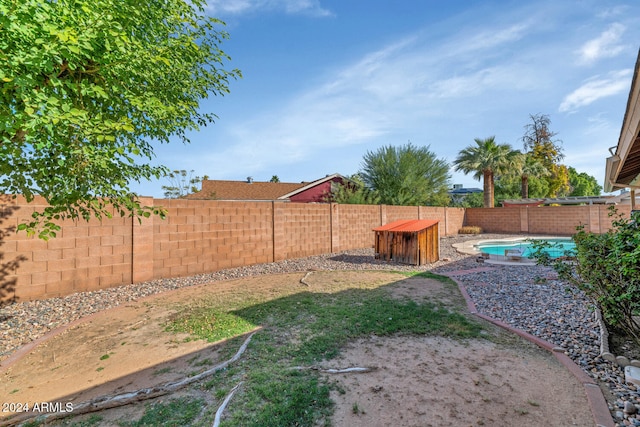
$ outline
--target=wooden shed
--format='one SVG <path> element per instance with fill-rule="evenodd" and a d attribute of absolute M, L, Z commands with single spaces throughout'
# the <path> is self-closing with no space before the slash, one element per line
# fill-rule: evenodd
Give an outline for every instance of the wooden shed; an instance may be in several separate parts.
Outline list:
<path fill-rule="evenodd" d="M 434 262 L 439 260 L 439 233 L 438 226 L 439 220 L 398 220 L 373 229 L 375 233 L 375 259 L 392 260 L 399 263 L 415 265 L 421 265 Z"/>

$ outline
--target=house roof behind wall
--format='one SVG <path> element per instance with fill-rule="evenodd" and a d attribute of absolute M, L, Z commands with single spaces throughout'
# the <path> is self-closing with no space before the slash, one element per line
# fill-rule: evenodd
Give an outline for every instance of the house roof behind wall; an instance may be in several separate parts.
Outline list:
<path fill-rule="evenodd" d="M 191 199 L 239 200 L 277 200 L 282 196 L 306 185 L 306 183 L 294 183 L 243 181 L 213 180 L 203 180 L 201 191 L 187 196 Z"/>
<path fill-rule="evenodd" d="M 311 182 L 292 183 L 272 182 L 260 182 L 249 179 L 245 181 L 215 180 L 203 180 L 202 185 L 202 189 L 198 192 L 189 195 L 185 198 L 194 199 L 237 200 L 254 200 L 258 201 L 267 200 L 276 200 L 287 201 L 293 196 L 308 190 L 325 182 L 334 180 L 345 181 L 351 181 L 339 174 L 335 173 L 316 180 Z"/>

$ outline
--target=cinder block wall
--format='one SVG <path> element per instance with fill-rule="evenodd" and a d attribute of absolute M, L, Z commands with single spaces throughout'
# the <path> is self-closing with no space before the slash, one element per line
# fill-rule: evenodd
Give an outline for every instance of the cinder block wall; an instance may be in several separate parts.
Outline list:
<path fill-rule="evenodd" d="M 456 208 L 434 207 L 421 206 L 419 209 L 419 219 L 436 219 L 440 221 L 439 226 L 439 235 L 441 236 L 457 234 L 459 229 L 463 227 L 465 216 L 465 208 Z"/>
<path fill-rule="evenodd" d="M 464 225 L 480 226 L 484 232 L 499 233 L 515 233 L 561 235 L 571 235 L 575 233 L 577 226 L 584 225 L 586 231 L 597 233 L 603 233 L 611 228 L 613 219 L 609 217 L 609 206 L 601 205 L 587 205 L 583 206 L 555 206 L 530 208 L 524 207 L 496 208 L 491 209 L 479 208 L 472 208 L 466 209 Z M 630 217 L 630 206 L 621 205 L 616 207 L 617 211 L 625 217 Z"/>
<path fill-rule="evenodd" d="M 522 208 L 466 208 L 465 225 L 476 226 L 481 227 L 484 232 L 501 233 L 527 233 L 527 231 L 522 229 L 520 218 Z"/>
<path fill-rule="evenodd" d="M 332 252 L 339 252 L 350 249 L 372 247 L 374 244 L 374 234 L 371 229 L 381 225 L 381 207 L 372 205 L 345 205 L 333 204 L 331 207 L 331 220 Z"/>
<path fill-rule="evenodd" d="M 331 206 L 326 204 L 281 203 L 273 203 L 274 226 L 273 230 L 274 261 L 279 261 L 287 259 L 304 257 L 318 254 L 331 252 Z"/>
<path fill-rule="evenodd" d="M 158 217 L 151 218 L 153 222 L 150 238 L 153 242 L 153 248 L 148 261 L 152 263 L 152 274 L 144 280 L 184 276 L 253 264 L 273 261 L 273 211 L 270 203 L 249 202 L 245 203 L 178 200 L 155 200 L 155 204 L 163 206 L 168 212 L 165 221 Z"/>
<path fill-rule="evenodd" d="M 215 271 L 222 269 L 374 246 L 373 228 L 399 219 L 438 219 L 440 236 L 455 235 L 463 225 L 478 225 L 486 232 L 571 235 L 580 223 L 587 224 L 587 230 L 599 233 L 610 229 L 612 221 L 605 206 L 579 206 L 528 208 L 463 209 L 458 208 L 284 203 L 280 202 L 231 202 L 157 199 L 147 198 L 141 199 L 144 205 L 163 206 L 167 211 L 167 219 L 155 217 L 139 219 L 122 218 L 115 214 L 113 219 L 64 222 L 56 238 L 46 241 L 16 231 L 17 225 L 31 218 L 31 213 L 46 206 L 41 199 L 27 204 L 22 198 L 0 197 L 0 300 L 15 298 L 21 300 L 46 298 L 163 278 L 177 277 Z M 628 217 L 631 208 L 622 206 L 617 209 Z"/>
<path fill-rule="evenodd" d="M 133 282 L 133 222 L 131 218 L 122 218 L 114 213 L 114 218 L 102 221 L 93 219 L 88 222 L 67 220 L 61 223 L 62 227 L 56 238 L 46 241 L 33 237 L 29 237 L 23 232 L 16 232 L 18 224 L 29 221 L 32 213 L 45 207 L 44 201 L 40 198 L 27 205 L 23 198 L 13 199 L 7 196 L 2 196 L 2 214 L 0 220 L 0 300 L 15 296 L 24 299 L 45 298 L 83 291 L 96 290 Z"/>

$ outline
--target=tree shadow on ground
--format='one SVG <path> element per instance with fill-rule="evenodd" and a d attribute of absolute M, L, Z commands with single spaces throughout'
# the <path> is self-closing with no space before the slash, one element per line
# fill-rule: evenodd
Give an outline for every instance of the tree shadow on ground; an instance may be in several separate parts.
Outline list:
<path fill-rule="evenodd" d="M 394 264 L 387 261 L 376 259 L 374 255 L 358 255 L 343 253 L 328 258 L 332 261 L 353 264 L 374 264 L 385 265 Z"/>
<path fill-rule="evenodd" d="M 330 406 L 329 402 L 317 403 L 320 398 L 327 400 L 327 392 L 314 371 L 299 372 L 290 365 L 307 365 L 335 357 L 346 343 L 363 336 L 377 335 L 441 333 L 450 336 L 477 336 L 480 326 L 459 313 L 448 310 L 427 286 L 425 277 L 409 277 L 387 272 L 373 283 L 371 273 L 354 272 L 325 274 L 318 271 L 309 277 L 310 287 L 300 284 L 300 274 L 272 276 L 271 286 L 264 287 L 265 277 L 258 277 L 236 281 L 223 293 L 219 284 L 211 284 L 196 294 L 185 292 L 184 297 L 189 303 L 178 312 L 198 318 L 198 311 L 203 311 L 204 328 L 215 319 L 224 323 L 218 309 L 248 322 L 250 328 L 262 327 L 241 361 L 224 369 L 193 388 L 187 387 L 181 392 L 188 396 L 197 396 L 203 388 L 214 396 L 206 405 L 216 407 L 223 397 L 220 392 L 244 377 L 243 393 L 253 393 L 255 399 L 262 401 L 262 393 L 281 388 L 285 396 L 307 397 L 299 412 L 294 408 L 289 411 L 303 417 L 310 406 L 317 406 L 315 414 L 321 414 Z M 180 335 L 139 336 L 140 317 L 155 316 L 148 310 L 165 305 L 147 300 L 130 304 L 129 309 L 140 314 L 127 320 L 135 329 L 117 322 L 113 311 L 99 321 L 85 323 L 83 328 L 69 329 L 65 334 L 50 340 L 32 357 L 39 362 L 55 360 L 56 366 L 41 366 L 42 375 L 56 379 L 63 375 L 63 369 L 74 369 L 77 363 L 91 367 L 87 371 L 92 377 L 78 379 L 73 384 L 94 384 L 86 388 L 54 399 L 38 395 L 39 401 L 82 402 L 104 395 L 127 394 L 142 387 L 152 387 L 200 372 L 225 359 L 248 331 L 244 330 L 222 342 L 213 342 L 201 350 L 155 364 L 101 383 L 96 378 L 111 371 L 122 372 L 117 365 L 128 346 L 140 346 L 147 351 L 154 347 L 153 338 L 169 347 L 187 345 Z M 59 393 L 62 389 L 52 390 L 44 389 L 42 378 L 34 374 L 31 362 L 26 358 L 23 365 L 28 371 L 26 379 L 33 387 L 15 381 L 6 385 L 8 390 L 16 389 L 15 399 L 28 400 L 41 391 Z M 396 292 L 405 288 L 425 288 L 416 298 Z M 79 343 L 88 341 L 93 336 L 87 355 L 79 352 Z M 157 318 L 174 318 L 175 306 L 170 305 L 170 312 Z M 451 292 L 451 284 L 446 282 L 440 292 L 447 294 Z M 229 298 L 223 302 L 211 297 L 212 292 Z M 302 376 L 304 386 L 289 384 Z M 72 355 L 61 356 L 70 347 L 76 349 Z M 208 301 L 219 301 L 210 312 Z M 193 340 L 207 337 L 190 335 Z M 360 281 L 355 280 L 363 274 L 367 276 Z M 18 372 L 18 365 L 13 365 L 14 372 Z M 252 368 L 245 373 L 246 365 Z"/>

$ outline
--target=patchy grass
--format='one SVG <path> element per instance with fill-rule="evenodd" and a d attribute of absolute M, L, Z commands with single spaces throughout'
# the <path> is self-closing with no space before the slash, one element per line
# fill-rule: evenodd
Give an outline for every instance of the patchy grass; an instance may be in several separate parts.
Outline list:
<path fill-rule="evenodd" d="M 457 286 L 454 280 L 446 276 L 436 274 L 429 271 L 422 272 L 403 272 L 399 273 L 411 277 L 420 277 L 435 280 L 445 284 Z"/>
<path fill-rule="evenodd" d="M 117 424 L 122 427 L 173 426 L 186 426 L 191 425 L 200 414 L 205 401 L 200 399 L 180 398 L 178 399 L 173 399 L 165 403 L 160 403 L 151 405 L 147 405 L 145 413 L 139 420 L 133 421 L 120 420 Z"/>
<path fill-rule="evenodd" d="M 334 389 L 341 393 L 334 381 L 314 370 L 298 368 L 312 366 L 336 357 L 347 343 L 367 336 L 416 335 L 435 335 L 456 338 L 472 338 L 480 336 L 482 331 L 480 324 L 459 312 L 459 306 L 445 305 L 435 298 L 417 300 L 393 298 L 388 288 L 416 276 L 438 280 L 450 285 L 455 283 L 445 277 L 426 272 L 409 274 L 389 273 L 386 279 L 374 283 L 357 272 L 341 273 L 340 280 L 329 274 L 318 272 L 312 288 L 295 283 L 261 289 L 235 289 L 227 296 L 215 295 L 180 306 L 165 327 L 167 331 L 189 335 L 189 339 L 201 339 L 210 342 L 226 341 L 219 351 L 220 361 L 230 358 L 244 341 L 248 332 L 260 327 L 240 360 L 193 387 L 191 396 L 173 400 L 164 399 L 146 407 L 144 416 L 138 420 L 122 420 L 121 426 L 173 425 L 210 426 L 217 408 L 236 384 L 243 382 L 225 411 L 221 426 L 273 427 L 300 426 L 329 426 L 333 407 L 329 392 Z M 208 359 L 200 361 L 194 358 L 190 361 L 194 367 L 210 363 Z"/>
<path fill-rule="evenodd" d="M 167 326 L 166 330 L 172 332 L 185 332 L 198 339 L 204 339 L 210 342 L 216 342 L 231 337 L 243 334 L 255 329 L 255 325 L 236 315 L 224 311 L 224 308 L 210 307 L 195 308 L 186 315 L 182 315 Z"/>
<path fill-rule="evenodd" d="M 328 395 L 333 386 L 315 371 L 290 369 L 296 366 L 308 366 L 336 357 L 347 343 L 358 338 L 373 335 L 386 336 L 396 334 L 437 335 L 461 338 L 478 337 L 481 330 L 480 325 L 459 313 L 442 309 L 437 301 L 422 303 L 391 298 L 383 286 L 367 289 L 349 288 L 346 284 L 343 289 L 320 293 L 306 291 L 273 296 L 256 303 L 257 295 L 252 295 L 252 303 L 225 312 L 224 303 L 187 308 L 175 316 L 167 330 L 189 333 L 195 339 L 214 341 L 239 335 L 261 325 L 264 329 L 255 335 L 239 366 L 231 367 L 205 384 L 203 388 L 215 390 L 215 397 L 222 401 L 227 391 L 242 379 L 245 383 L 233 399 L 233 404 L 227 407 L 224 426 L 269 426 L 328 425 L 333 405 Z M 450 279 L 430 273 L 415 273 L 408 276 L 419 276 L 451 283 Z"/>

